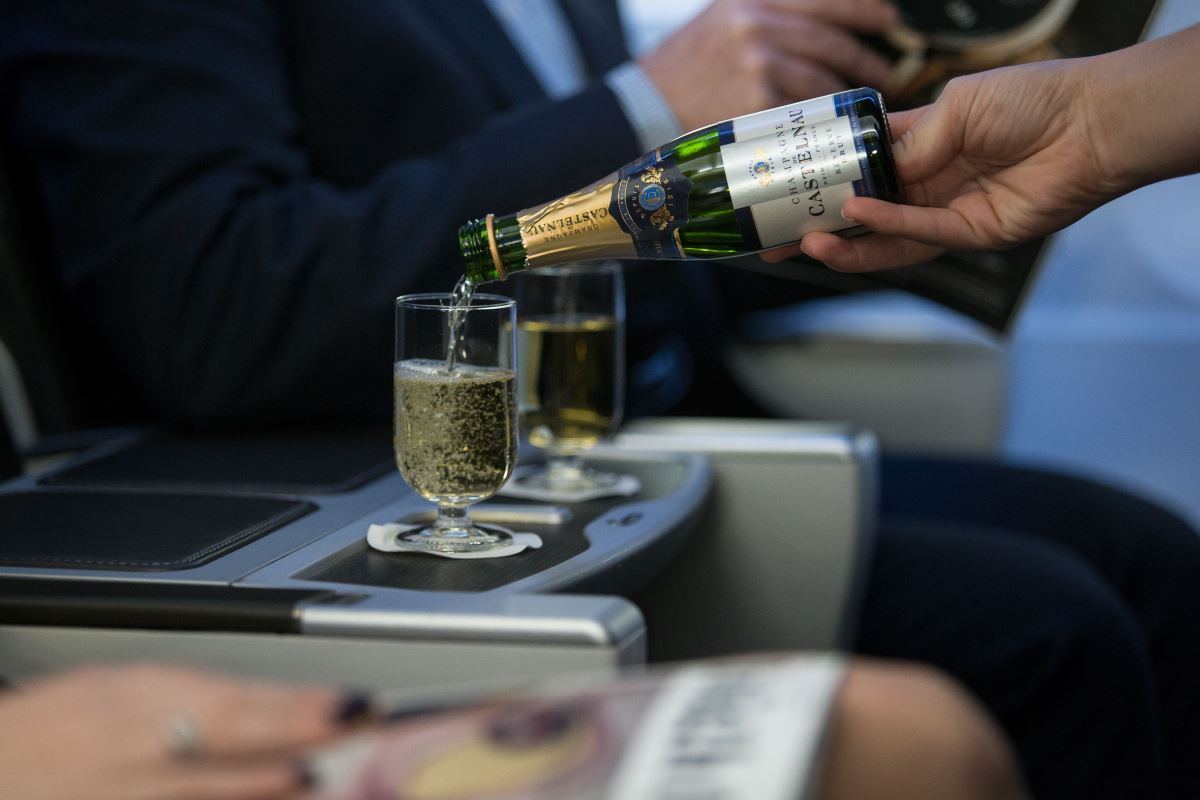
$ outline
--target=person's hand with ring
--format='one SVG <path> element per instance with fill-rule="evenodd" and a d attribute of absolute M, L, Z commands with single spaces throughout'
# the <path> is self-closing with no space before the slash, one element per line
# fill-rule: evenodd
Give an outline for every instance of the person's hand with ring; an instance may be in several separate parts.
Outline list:
<path fill-rule="evenodd" d="M 95 800 L 157 800 L 193 798 L 240 800 L 290 797 L 300 793 L 308 777 L 299 759 L 306 750 L 338 735 L 355 705 L 335 690 L 285 686 L 228 678 L 188 669 L 139 665 L 80 669 L 0 692 L 0 772 L 3 796 L 25 800 L 61 800 L 68 797 Z"/>

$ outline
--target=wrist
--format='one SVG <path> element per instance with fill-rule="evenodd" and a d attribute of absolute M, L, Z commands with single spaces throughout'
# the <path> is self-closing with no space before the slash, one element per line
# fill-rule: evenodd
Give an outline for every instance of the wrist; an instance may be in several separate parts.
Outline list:
<path fill-rule="evenodd" d="M 1084 123 L 1082 129 L 1087 140 L 1084 144 L 1091 147 L 1095 187 L 1108 201 L 1140 186 L 1137 167 L 1132 157 L 1136 150 L 1132 145 L 1138 123 L 1130 106 L 1131 100 L 1129 87 L 1123 85 L 1121 74 L 1123 65 L 1116 61 L 1117 53 L 1072 60 L 1073 79 L 1076 84 L 1073 94 L 1076 105 L 1073 113 Z"/>
<path fill-rule="evenodd" d="M 633 62 L 665 101 L 674 116 L 684 130 L 692 127 L 679 98 L 679 92 L 673 81 L 674 71 L 671 67 L 669 56 L 664 57 L 661 46 Z"/>
<path fill-rule="evenodd" d="M 610 71 L 604 78 L 605 82 L 614 93 L 622 110 L 638 138 L 641 152 L 645 153 L 675 138 L 682 132 L 681 125 L 670 104 L 642 68 L 635 62 L 627 62 Z"/>
<path fill-rule="evenodd" d="M 1190 87 L 1200 75 L 1200 62 L 1192 55 L 1200 46 L 1200 25 L 1175 34 L 1089 59 L 1080 59 L 1085 85 L 1079 95 L 1086 109 L 1098 156 L 1104 171 L 1104 177 L 1116 196 L 1157 181 L 1200 170 L 1200 139 L 1194 128 L 1200 116 L 1200 101 Z"/>

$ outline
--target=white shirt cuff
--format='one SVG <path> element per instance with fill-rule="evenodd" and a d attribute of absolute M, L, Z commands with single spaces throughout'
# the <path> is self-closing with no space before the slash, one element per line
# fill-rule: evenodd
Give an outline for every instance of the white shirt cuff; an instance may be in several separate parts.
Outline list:
<path fill-rule="evenodd" d="M 631 60 L 615 68 L 605 75 L 605 82 L 615 94 L 622 109 L 637 135 L 643 152 L 648 152 L 682 134 L 679 121 L 661 93 L 640 67 Z"/>

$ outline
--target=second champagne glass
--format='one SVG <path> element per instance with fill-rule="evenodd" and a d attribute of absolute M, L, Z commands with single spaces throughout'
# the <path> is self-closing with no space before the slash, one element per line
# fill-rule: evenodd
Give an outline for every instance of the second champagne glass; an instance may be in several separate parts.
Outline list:
<path fill-rule="evenodd" d="M 601 262 L 531 270 L 520 276 L 515 290 L 518 303 L 518 359 L 521 376 L 521 423 L 531 443 L 547 453 L 546 467 L 521 475 L 518 484 L 524 488 L 573 493 L 609 488 L 617 484 L 620 476 L 592 469 L 583 462 L 582 455 L 620 425 L 624 394 L 624 288 L 619 263 Z"/>

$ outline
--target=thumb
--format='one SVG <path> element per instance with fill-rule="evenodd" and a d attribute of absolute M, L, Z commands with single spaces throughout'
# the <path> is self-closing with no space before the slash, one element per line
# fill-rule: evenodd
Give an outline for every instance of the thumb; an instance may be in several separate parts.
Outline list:
<path fill-rule="evenodd" d="M 898 141 L 902 136 L 916 124 L 932 109 L 933 105 L 926 105 L 917 108 L 903 111 L 888 112 L 888 125 L 894 141 Z"/>
<path fill-rule="evenodd" d="M 935 174 L 949 164 L 956 157 L 957 143 L 962 138 L 954 134 L 953 114 L 946 104 L 940 103 L 890 115 L 890 122 L 894 133 L 900 133 L 899 137 L 893 144 L 893 154 L 901 180 L 906 184 L 917 183 Z"/>

